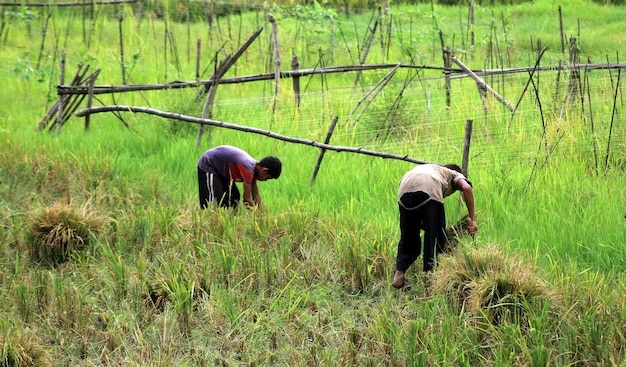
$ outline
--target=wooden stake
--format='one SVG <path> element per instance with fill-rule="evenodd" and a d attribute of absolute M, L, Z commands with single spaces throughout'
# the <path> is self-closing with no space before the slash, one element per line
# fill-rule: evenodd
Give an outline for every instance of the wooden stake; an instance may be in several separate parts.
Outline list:
<path fill-rule="evenodd" d="M 87 108 L 91 108 L 92 107 L 93 95 L 93 89 L 95 82 L 96 79 L 101 69 L 97 69 L 92 75 L 89 79 L 89 90 L 87 104 Z M 88 131 L 90 126 L 90 117 L 88 114 L 85 119 L 85 131 Z"/>
<path fill-rule="evenodd" d="M 271 13 L 267 15 L 272 27 L 273 50 L 275 69 L 275 80 L 275 93 L 273 109 L 274 113 L 278 108 L 278 102 L 280 90 L 280 66 L 281 64 L 279 48 L 277 24 L 275 17 Z"/>
<path fill-rule="evenodd" d="M 297 75 L 293 77 L 293 83 L 294 95 L 297 108 L 298 106 L 299 108 L 301 100 L 300 91 L 300 84 L 299 75 L 298 77 Z M 292 71 L 297 71 L 299 67 L 298 57 L 295 53 L 292 57 L 292 64 L 291 62 Z"/>
<path fill-rule="evenodd" d="M 57 123 L 57 135 L 60 135 L 61 131 L 63 115 L 63 96 L 59 96 L 58 104 Z M 60 72 L 60 85 L 64 85 L 65 69 L 66 56 L 64 52 L 61 57 Z"/>

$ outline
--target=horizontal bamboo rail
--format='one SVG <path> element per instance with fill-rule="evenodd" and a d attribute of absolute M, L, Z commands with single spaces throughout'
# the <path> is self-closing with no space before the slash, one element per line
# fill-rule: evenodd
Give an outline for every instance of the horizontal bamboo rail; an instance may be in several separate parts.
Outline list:
<path fill-rule="evenodd" d="M 36 3 L 6 2 L 0 2 L 0 6 L 11 6 L 44 7 L 58 7 L 81 6 L 104 5 L 113 5 L 127 3 L 135 3 L 139 0 L 110 0 L 108 1 L 96 1 L 74 2 L 46 3 Z"/>
<path fill-rule="evenodd" d="M 186 122 L 200 124 L 205 124 L 235 130 L 262 135 L 275 139 L 292 143 L 301 144 L 338 152 L 347 152 L 372 156 L 390 159 L 400 160 L 417 164 L 425 164 L 430 163 L 405 156 L 388 153 L 378 152 L 360 148 L 341 146 L 336 146 L 305 139 L 291 137 L 274 133 L 270 131 L 257 128 L 243 126 L 210 119 L 205 119 L 176 113 L 172 113 L 144 107 L 115 105 L 113 106 L 102 106 L 79 110 L 74 114 L 79 117 L 83 117 L 92 114 L 107 112 L 119 112 L 144 113 Z"/>
<path fill-rule="evenodd" d="M 216 80 L 192 81 L 185 82 L 179 81 L 162 84 L 105 86 L 93 86 L 92 94 L 109 94 L 139 91 L 160 90 L 188 88 L 203 86 L 207 87 L 214 84 L 232 84 L 275 79 L 275 73 L 269 73 L 227 78 Z M 283 71 L 279 74 L 281 78 L 291 78 L 311 75 L 383 69 L 404 68 L 438 70 L 445 71 L 446 67 L 441 67 L 421 65 L 412 65 L 393 63 L 385 64 L 370 64 L 309 69 Z M 521 73 L 544 70 L 561 70 L 582 69 L 588 70 L 603 69 L 615 69 L 626 68 L 626 63 L 608 63 L 604 64 L 576 64 L 568 67 L 562 66 L 552 66 L 481 70 L 472 71 L 477 75 L 482 76 Z M 90 89 L 86 86 L 72 86 L 62 85 L 57 87 L 57 95 L 74 94 L 88 94 Z M 456 74 L 450 78 L 464 78 L 469 76 L 461 69 L 451 69 L 450 71 Z"/>

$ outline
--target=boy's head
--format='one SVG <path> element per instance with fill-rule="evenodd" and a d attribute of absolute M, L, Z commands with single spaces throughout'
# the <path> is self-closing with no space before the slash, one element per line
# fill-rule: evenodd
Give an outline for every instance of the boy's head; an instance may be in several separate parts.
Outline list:
<path fill-rule="evenodd" d="M 459 165 L 455 164 L 446 164 L 443 166 L 449 169 L 453 170 L 462 174 L 465 175 L 465 173 Z"/>
<path fill-rule="evenodd" d="M 260 166 L 267 169 L 267 173 L 274 179 L 278 179 L 281 173 L 282 169 L 282 163 L 277 157 L 273 156 L 267 156 L 260 160 L 259 163 Z"/>

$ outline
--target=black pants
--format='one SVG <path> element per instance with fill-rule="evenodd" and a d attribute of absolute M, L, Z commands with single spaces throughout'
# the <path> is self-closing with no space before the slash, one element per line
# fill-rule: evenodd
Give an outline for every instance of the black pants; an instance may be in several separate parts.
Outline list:
<path fill-rule="evenodd" d="M 428 273 L 434 269 L 436 254 L 445 252 L 446 241 L 447 241 L 445 229 L 446 222 L 444 206 L 442 203 L 432 200 L 422 203 L 428 200 L 428 195 L 422 192 L 405 193 L 400 200 L 406 206 L 399 205 L 400 217 L 400 232 L 401 232 L 396 260 L 396 270 L 405 271 L 413 264 L 421 252 L 421 242 L 420 231 L 424 230 L 423 270 Z M 417 207 L 417 209 L 408 210 L 404 207 L 413 208 Z"/>
<path fill-rule="evenodd" d="M 212 168 L 207 172 L 198 167 L 198 176 L 199 200 L 201 209 L 206 209 L 209 205 L 209 203 L 216 203 L 221 207 L 229 207 L 236 208 L 240 198 L 240 193 L 234 181 L 231 181 L 221 176 Z"/>

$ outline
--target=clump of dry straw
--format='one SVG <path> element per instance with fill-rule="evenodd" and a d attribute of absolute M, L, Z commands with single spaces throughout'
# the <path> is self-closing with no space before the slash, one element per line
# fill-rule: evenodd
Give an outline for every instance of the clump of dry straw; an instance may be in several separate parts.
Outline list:
<path fill-rule="evenodd" d="M 67 204 L 55 204 L 55 205 L 32 212 L 29 219 L 29 230 L 27 236 L 32 258 L 37 262 L 46 264 L 57 265 L 68 260 L 71 254 L 88 246 L 105 222 L 97 213 L 89 211 L 85 208 L 77 208 Z"/>

